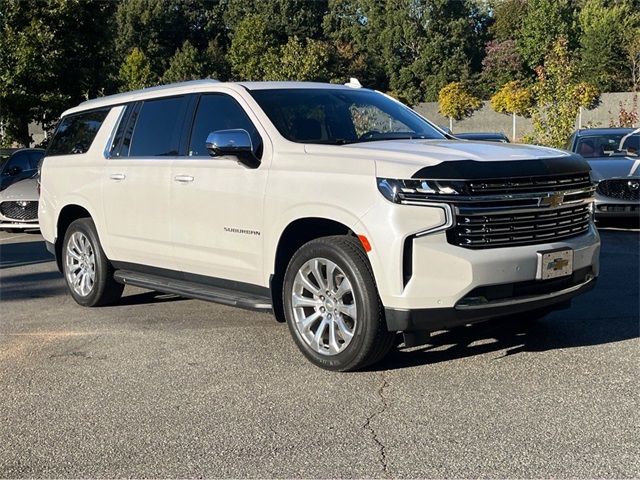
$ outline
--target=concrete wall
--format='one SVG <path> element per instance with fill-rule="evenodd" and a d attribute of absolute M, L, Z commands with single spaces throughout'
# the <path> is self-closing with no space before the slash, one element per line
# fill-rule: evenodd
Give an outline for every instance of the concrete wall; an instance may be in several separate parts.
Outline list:
<path fill-rule="evenodd" d="M 621 103 L 628 111 L 632 108 L 634 95 L 638 96 L 638 109 L 640 109 L 640 94 L 628 92 L 622 93 L 605 93 L 601 95 L 601 104 L 593 110 L 584 110 L 582 116 L 582 125 L 584 129 L 588 126 L 595 127 L 609 127 L 611 122 L 616 123 Z M 453 132 L 504 132 L 511 140 L 512 134 L 512 116 L 493 112 L 487 100 L 481 109 L 475 112 L 470 118 L 457 122 L 453 121 Z M 449 127 L 449 119 L 439 114 L 437 102 L 419 103 L 414 107 L 418 112 L 439 125 Z M 533 127 L 530 119 L 517 116 L 516 125 L 516 136 L 521 139 L 523 135 L 531 132 Z M 576 119 L 576 128 L 578 128 L 578 119 Z"/>

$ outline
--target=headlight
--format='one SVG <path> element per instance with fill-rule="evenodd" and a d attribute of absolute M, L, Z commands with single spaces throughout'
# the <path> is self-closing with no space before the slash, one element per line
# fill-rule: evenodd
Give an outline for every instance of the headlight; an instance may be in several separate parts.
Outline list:
<path fill-rule="evenodd" d="M 466 183 L 461 181 L 449 180 L 417 179 L 407 179 L 403 180 L 399 179 L 378 178 L 377 182 L 379 190 L 385 198 L 394 203 L 407 204 L 429 201 L 441 202 L 445 201 L 449 198 L 468 194 Z"/>

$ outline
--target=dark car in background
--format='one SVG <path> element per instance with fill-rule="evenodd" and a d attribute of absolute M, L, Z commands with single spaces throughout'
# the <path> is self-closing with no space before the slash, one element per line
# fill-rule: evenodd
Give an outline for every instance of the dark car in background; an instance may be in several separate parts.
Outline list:
<path fill-rule="evenodd" d="M 27 148 L 14 151 L 0 163 L 0 191 L 21 180 L 33 177 L 37 172 L 38 166 L 44 155 L 45 149 L 34 149 Z"/>
<path fill-rule="evenodd" d="M 597 217 L 638 217 L 640 213 L 640 129 L 626 128 L 597 128 L 579 130 L 573 133 L 569 139 L 566 149 L 584 156 L 592 168 L 592 178 L 597 183 L 595 209 Z"/>
<path fill-rule="evenodd" d="M 467 132 L 463 133 L 458 133 L 454 134 L 455 138 L 477 141 L 487 141 L 505 143 L 510 143 L 508 137 L 504 133 L 496 132 Z"/>

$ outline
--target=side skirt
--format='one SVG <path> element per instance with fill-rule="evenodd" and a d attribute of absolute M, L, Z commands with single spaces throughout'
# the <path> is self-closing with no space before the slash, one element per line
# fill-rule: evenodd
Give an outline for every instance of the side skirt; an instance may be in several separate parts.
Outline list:
<path fill-rule="evenodd" d="M 144 272 L 123 268 L 115 270 L 114 278 L 117 282 L 127 285 L 132 285 L 165 293 L 171 293 L 190 298 L 198 299 L 261 312 L 272 312 L 272 304 L 268 289 L 266 288 L 218 279 L 209 279 L 205 282 L 189 279 L 190 275 L 179 272 L 167 271 L 167 274 L 154 272 Z M 192 276 L 200 280 L 200 276 Z M 121 266 L 116 264 L 116 268 Z M 185 278 L 180 278 L 183 274 Z"/>

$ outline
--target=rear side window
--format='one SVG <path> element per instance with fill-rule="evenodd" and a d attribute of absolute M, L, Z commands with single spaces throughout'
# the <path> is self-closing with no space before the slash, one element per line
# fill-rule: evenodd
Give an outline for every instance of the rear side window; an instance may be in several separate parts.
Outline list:
<path fill-rule="evenodd" d="M 67 116 L 62 119 L 55 132 L 47 151 L 46 156 L 79 154 L 84 153 L 89 149 L 96 135 L 111 108 L 107 108 Z"/>
<path fill-rule="evenodd" d="M 206 146 L 206 140 L 209 134 L 218 130 L 235 129 L 245 129 L 251 137 L 255 155 L 260 155 L 262 141 L 256 129 L 244 110 L 234 98 L 224 94 L 206 94 L 201 96 L 197 109 L 191 134 L 188 156 L 209 156 Z"/>
<path fill-rule="evenodd" d="M 130 157 L 165 156 L 175 156 L 179 155 L 181 135 L 185 116 L 189 103 L 187 97 L 172 97 L 163 99 L 144 101 L 135 121 L 128 153 Z"/>

